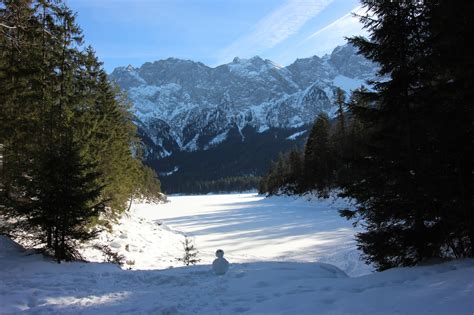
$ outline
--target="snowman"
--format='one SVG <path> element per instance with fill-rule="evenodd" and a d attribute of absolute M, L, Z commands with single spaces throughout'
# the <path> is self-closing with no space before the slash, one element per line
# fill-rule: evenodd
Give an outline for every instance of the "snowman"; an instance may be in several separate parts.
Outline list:
<path fill-rule="evenodd" d="M 224 251 L 220 249 L 219 248 L 216 252 L 216 257 L 217 257 L 213 262 L 212 266 L 213 272 L 217 275 L 224 275 L 227 271 L 229 267 L 229 263 L 224 257 L 223 259 L 224 253 Z"/>

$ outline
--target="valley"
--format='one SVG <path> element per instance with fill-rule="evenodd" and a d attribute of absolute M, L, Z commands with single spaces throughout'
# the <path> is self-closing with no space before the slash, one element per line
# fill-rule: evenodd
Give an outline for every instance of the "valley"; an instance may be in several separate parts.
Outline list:
<path fill-rule="evenodd" d="M 196 183 L 230 177 L 261 176 L 267 171 L 269 163 L 277 158 L 278 153 L 296 147 L 302 147 L 310 128 L 318 114 L 324 112 L 333 116 L 336 110 L 335 101 L 338 87 L 347 93 L 365 84 L 366 80 L 375 79 L 377 66 L 358 54 L 354 46 L 346 45 L 335 48 L 329 55 L 299 59 L 285 68 L 269 60 L 256 57 L 249 59 L 234 58 L 233 62 L 212 68 L 198 62 L 173 58 L 145 63 L 139 69 L 130 66 L 116 68 L 110 75 L 110 79 L 126 92 L 133 105 L 132 111 L 144 146 L 145 161 L 159 174 L 166 192 L 206 193 L 217 190 L 198 190 Z"/>

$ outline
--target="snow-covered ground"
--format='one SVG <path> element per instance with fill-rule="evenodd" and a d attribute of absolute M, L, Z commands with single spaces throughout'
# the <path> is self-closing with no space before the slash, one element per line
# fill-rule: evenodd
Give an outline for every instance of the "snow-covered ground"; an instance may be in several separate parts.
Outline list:
<path fill-rule="evenodd" d="M 185 234 L 192 238 L 200 253 L 201 264 L 210 264 L 215 257 L 215 251 L 220 248 L 224 250 L 226 258 L 233 263 L 264 261 L 276 261 L 321 262 L 333 264 L 352 276 L 370 273 L 372 269 L 363 263 L 355 246 L 354 235 L 355 231 L 350 223 L 339 216 L 337 210 L 347 205 L 341 200 L 308 200 L 304 198 L 284 197 L 267 198 L 250 194 L 236 194 L 189 196 L 172 196 L 169 203 L 157 205 L 153 204 L 137 204 L 132 209 L 131 215 L 123 218 L 112 234 L 105 233 L 101 235 L 101 242 L 110 245 L 112 249 L 126 256 L 126 260 L 135 262 L 125 267 L 135 269 L 161 269 L 182 264 L 175 259 L 183 255 L 181 242 Z M 85 256 L 91 260 L 99 261 L 103 258 L 98 252 L 94 254 L 88 249 Z"/>
<path fill-rule="evenodd" d="M 4 236 L 0 236 L 0 314 L 35 313 L 74 313 L 97 314 L 132 313 L 147 314 L 429 314 L 474 314 L 474 260 L 455 261 L 438 265 L 410 268 L 399 268 L 380 273 L 371 273 L 371 269 L 360 261 L 353 238 L 355 232 L 350 223 L 338 216 L 337 209 L 344 206 L 343 201 L 308 201 L 303 198 L 276 197 L 265 199 L 254 194 L 229 195 L 179 196 L 170 198 L 170 203 L 158 205 L 140 204 L 133 207 L 131 213 L 120 221 L 112 233 L 103 233 L 98 241 L 125 255 L 128 262 L 123 270 L 114 265 L 103 263 L 64 263 L 59 265 L 43 257 L 24 250 Z M 200 252 L 201 265 L 184 267 L 175 259 L 183 254 L 181 242 L 184 234 L 191 235 Z M 232 263 L 229 272 L 223 276 L 213 276 L 210 267 L 217 248 L 224 248 L 226 258 Z M 90 259 L 100 261 L 103 257 L 97 252 L 85 246 L 82 253 Z"/>

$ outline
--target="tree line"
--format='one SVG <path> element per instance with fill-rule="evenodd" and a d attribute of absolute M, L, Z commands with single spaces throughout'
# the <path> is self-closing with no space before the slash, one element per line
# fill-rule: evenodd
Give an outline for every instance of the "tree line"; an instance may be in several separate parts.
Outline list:
<path fill-rule="evenodd" d="M 268 171 L 260 182 L 259 192 L 271 195 L 286 194 L 302 194 L 310 191 L 323 198 L 328 197 L 331 191 L 341 186 L 343 182 L 350 181 L 353 176 L 354 169 L 350 163 L 352 159 L 362 156 L 366 153 L 362 144 L 367 132 L 367 126 L 350 110 L 357 106 L 367 106 L 367 102 L 362 100 L 362 94 L 368 91 L 363 86 L 354 92 L 348 101 L 344 91 L 340 89 L 335 90 L 336 100 L 334 104 L 337 108 L 336 115 L 331 118 L 324 111 L 316 117 L 305 143 L 303 149 L 296 147 L 285 153 L 280 153 L 276 161 L 272 163 Z"/>
<path fill-rule="evenodd" d="M 134 196 L 160 198 L 160 184 L 154 172 L 143 165 L 140 159 L 141 145 L 136 136 L 129 104 L 124 96 L 109 82 L 106 74 L 92 47 L 84 45 L 82 31 L 75 21 L 75 14 L 60 0 L 4 0 L 0 5 L 0 212 L 3 232 L 29 239 L 32 245 L 39 246 L 60 261 L 80 258 L 77 248 L 78 242 L 89 240 L 95 236 L 100 225 L 117 218 L 129 207 L 129 202 Z"/>
<path fill-rule="evenodd" d="M 233 176 L 210 180 L 190 180 L 181 182 L 174 185 L 174 189 L 176 189 L 176 192 L 182 193 L 195 194 L 218 193 L 223 193 L 238 192 L 254 190 L 258 187 L 261 178 L 257 176 Z"/>
<path fill-rule="evenodd" d="M 468 39 L 474 30 L 474 23 L 470 17 L 474 10 L 474 3 L 468 1 L 455 3 L 443 0 L 424 0 L 380 1 L 362 0 L 366 13 L 359 17 L 369 33 L 368 38 L 359 36 L 348 39 L 362 55 L 380 65 L 379 79 L 371 82 L 371 90 L 361 89 L 355 90 L 347 101 L 340 91 L 336 103 L 338 111 L 333 120 L 323 113 L 317 117 L 303 151 L 294 150 L 281 156 L 263 179 L 260 186 L 261 192 L 272 194 L 283 193 L 301 193 L 312 190 L 324 198 L 333 188 L 343 197 L 349 198 L 355 202 L 355 208 L 341 210 L 341 215 L 366 229 L 357 235 L 358 247 L 363 251 L 365 259 L 381 270 L 397 266 L 415 265 L 425 261 L 474 256 L 474 215 L 472 195 L 472 112 L 474 95 L 474 51 Z"/>

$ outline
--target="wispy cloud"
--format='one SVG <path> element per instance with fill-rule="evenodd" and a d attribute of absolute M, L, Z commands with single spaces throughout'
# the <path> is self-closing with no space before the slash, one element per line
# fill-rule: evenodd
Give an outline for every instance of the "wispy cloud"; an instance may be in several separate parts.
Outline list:
<path fill-rule="evenodd" d="M 283 64 L 289 64 L 299 57 L 307 57 L 315 55 L 321 56 L 332 51 L 336 46 L 345 44 L 346 42 L 345 37 L 348 37 L 356 35 L 366 35 L 367 31 L 363 29 L 358 17 L 354 16 L 353 13 L 361 15 L 366 13 L 362 7 L 358 6 L 339 18 L 315 31 L 295 46 L 288 49 L 281 55 L 275 58 L 277 61 Z"/>
<path fill-rule="evenodd" d="M 350 36 L 353 32 L 359 33 L 362 28 L 358 18 L 352 14 L 362 14 L 366 11 L 360 6 L 357 7 L 350 11 L 352 12 L 345 15 L 315 32 L 309 36 L 306 40 L 310 40 L 318 37 L 327 33 L 339 33 L 345 36 Z"/>
<path fill-rule="evenodd" d="M 233 56 L 250 56 L 260 54 L 266 50 L 275 46 L 297 32 L 305 23 L 315 16 L 331 3 L 334 0 L 290 0 L 273 11 L 258 22 L 251 33 L 238 39 L 217 53 L 217 64 L 228 62 Z"/>
<path fill-rule="evenodd" d="M 302 43 L 318 49 L 314 54 L 318 54 L 325 53 L 337 46 L 345 43 L 345 37 L 348 37 L 356 35 L 364 35 L 368 33 L 363 29 L 358 17 L 353 15 L 354 13 L 360 15 L 365 13 L 365 9 L 359 6 L 358 6 L 342 17 L 316 31 L 305 39 Z"/>

